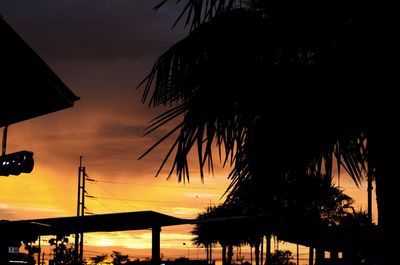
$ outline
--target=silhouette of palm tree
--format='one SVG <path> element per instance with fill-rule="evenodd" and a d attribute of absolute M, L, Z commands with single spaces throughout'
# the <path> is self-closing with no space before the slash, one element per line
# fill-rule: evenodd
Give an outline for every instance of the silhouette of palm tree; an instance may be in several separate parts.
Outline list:
<path fill-rule="evenodd" d="M 187 0 L 180 18 L 187 14 L 186 24 L 191 26 L 190 34 L 159 57 L 150 73 L 143 82 L 145 86 L 143 101 L 148 100 L 151 106 L 175 104 L 173 108 L 156 118 L 149 128 L 149 133 L 175 118 L 183 116 L 183 121 L 151 147 L 144 156 L 174 132 L 178 135 L 161 165 L 160 171 L 174 151 L 175 155 L 169 177 L 176 173 L 179 181 L 189 177 L 188 154 L 193 147 L 197 148 L 201 178 L 206 164 L 212 171 L 213 145 L 216 144 L 224 164 L 229 163 L 233 165 L 231 190 L 237 189 L 249 179 L 261 184 L 266 195 L 273 194 L 282 178 L 288 175 L 331 176 L 333 169 L 343 167 L 358 185 L 361 181 L 363 172 L 369 171 L 376 179 L 379 221 L 383 239 L 396 227 L 385 217 L 391 213 L 387 211 L 389 189 L 397 171 L 396 164 L 399 147 L 394 121 L 397 117 L 397 105 L 386 89 L 365 90 L 368 84 L 378 87 L 389 84 L 384 74 L 378 67 L 385 67 L 389 53 L 380 42 L 383 35 L 378 26 L 384 23 L 379 21 L 375 26 L 368 6 L 357 2 L 332 4 L 315 1 L 288 4 L 274 1 L 243 1 L 227 0 L 205 1 Z M 163 0 L 157 8 L 167 1 Z"/>
<path fill-rule="evenodd" d="M 198 215 L 197 223 L 191 233 L 195 236 L 193 240 L 194 244 L 207 246 L 212 245 L 218 242 L 222 248 L 222 261 L 224 265 L 228 265 L 232 264 L 233 251 L 233 247 L 241 245 L 245 240 L 244 231 L 246 231 L 241 224 L 243 224 L 243 220 L 230 219 L 237 216 L 240 212 L 239 209 L 222 205 L 217 207 L 210 207 L 203 213 Z"/>
<path fill-rule="evenodd" d="M 105 254 L 101 255 L 98 255 L 94 257 L 91 257 L 90 260 L 95 264 L 101 263 L 101 262 L 105 261 L 105 260 L 108 256 Z"/>
<path fill-rule="evenodd" d="M 112 251 L 111 257 L 113 258 L 113 263 L 114 265 L 118 265 L 125 264 L 129 262 L 129 256 L 127 255 L 122 255 L 122 253 L 118 251 Z"/>
<path fill-rule="evenodd" d="M 234 9 L 216 16 L 209 22 L 201 24 L 192 31 L 189 36 L 173 46 L 158 59 L 152 71 L 144 81 L 146 85 L 143 100 L 147 99 L 154 83 L 150 103 L 155 106 L 177 102 L 175 107 L 156 118 L 149 128 L 149 133 L 182 114 L 185 118 L 166 137 L 179 130 L 179 134 L 163 162 L 161 168 L 175 149 L 175 157 L 170 176 L 176 171 L 179 180 L 189 177 L 187 155 L 193 146 L 197 146 L 201 175 L 206 164 L 212 165 L 212 146 L 216 143 L 225 161 L 236 165 L 231 175 L 233 188 L 242 181 L 257 175 L 265 175 L 266 166 L 272 174 L 268 182 L 273 183 L 272 176 L 280 177 L 288 172 L 299 173 L 308 172 L 315 175 L 330 175 L 333 167 L 333 153 L 338 160 L 338 164 L 345 167 L 358 184 L 366 161 L 364 128 L 360 125 L 363 117 L 355 119 L 346 114 L 354 110 L 353 103 L 358 101 L 369 102 L 369 94 L 347 89 L 360 77 L 352 67 L 361 60 L 361 54 L 355 47 L 358 43 L 359 26 L 354 19 L 358 14 L 348 14 L 340 9 L 324 9 L 319 13 L 313 13 L 313 8 L 308 11 L 307 6 L 299 10 L 277 7 L 268 13 L 246 9 Z M 349 117 L 336 124 L 334 118 L 342 114 Z M 163 137 L 143 155 L 145 155 L 165 139 Z M 326 108 L 331 105 L 338 108 Z M 345 94 L 347 101 L 342 100 Z"/>
<path fill-rule="evenodd" d="M 273 197 L 268 196 L 272 201 L 263 200 L 264 195 L 254 191 L 258 184 L 243 185 L 234 192 L 231 192 L 225 202 L 228 205 L 232 204 L 242 210 L 242 214 L 250 217 L 254 217 L 258 221 L 250 226 L 257 228 L 254 238 L 259 240 L 264 235 L 269 235 L 274 234 L 279 237 L 286 238 L 293 243 L 299 243 L 307 237 L 307 245 L 315 248 L 320 237 L 318 228 L 325 230 L 329 227 L 337 227 L 341 225 L 343 221 L 350 220 L 354 220 L 353 216 L 354 210 L 352 205 L 354 201 L 341 190 L 332 184 L 330 179 L 326 178 L 305 177 L 293 176 L 283 179 Z M 307 234 L 296 234 L 299 228 L 309 233 Z M 342 248 L 347 248 L 339 242 L 335 247 Z M 352 223 L 358 225 L 357 220 Z"/>
<path fill-rule="evenodd" d="M 323 251 L 323 247 L 318 243 L 320 237 L 318 228 L 326 229 L 327 226 L 340 226 L 344 224 L 352 229 L 356 229 L 364 224 L 358 222 L 352 208 L 353 200 L 332 184 L 329 179 L 311 178 L 304 180 L 297 178 L 281 184 L 280 193 L 275 194 L 274 207 L 264 207 L 272 205 L 258 204 L 249 196 L 254 191 L 246 187 L 239 190 L 244 192 L 234 194 L 221 206 L 209 208 L 203 213 L 198 216 L 196 225 L 192 232 L 195 245 L 207 245 L 218 242 L 223 248 L 223 264 L 231 264 L 232 247 L 246 243 L 254 246 L 256 264 L 260 264 L 260 243 L 264 235 L 287 236 L 288 232 L 291 240 L 304 240 L 303 236 L 295 236 L 296 228 L 301 227 L 312 233 L 307 236 L 311 246 Z M 336 247 L 343 249 L 339 242 Z M 347 253 L 355 252 L 350 248 Z M 290 241 L 299 243 L 303 241 Z M 259 205 L 254 208 L 254 204 Z"/>
<path fill-rule="evenodd" d="M 201 222 L 209 216 L 213 210 L 213 207 L 208 207 L 205 212 L 200 214 L 197 217 L 198 222 L 199 220 L 199 224 L 194 227 L 192 231 L 193 236 L 194 234 L 193 243 L 197 246 L 203 246 L 206 248 L 207 252 L 207 262 L 208 264 L 212 264 L 212 248 L 217 242 L 217 240 L 214 235 L 216 231 L 215 231 L 213 226 L 202 225 Z"/>

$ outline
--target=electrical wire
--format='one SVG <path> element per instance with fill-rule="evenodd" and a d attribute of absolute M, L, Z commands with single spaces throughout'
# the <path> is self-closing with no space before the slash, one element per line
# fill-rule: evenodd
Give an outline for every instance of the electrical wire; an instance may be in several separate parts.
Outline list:
<path fill-rule="evenodd" d="M 220 188 L 210 187 L 191 187 L 184 185 L 186 186 L 180 186 L 174 185 L 174 186 L 158 184 L 154 184 L 136 183 L 124 182 L 114 181 L 99 179 L 90 179 L 90 181 L 105 183 L 116 184 L 130 185 L 147 186 L 155 187 L 172 188 L 176 188 L 183 189 L 181 188 L 190 189 L 202 189 L 213 190 L 217 190 Z"/>
<path fill-rule="evenodd" d="M 171 204 L 171 203 L 175 204 L 179 203 L 188 204 L 187 202 L 171 201 L 165 201 L 153 200 L 149 200 L 131 199 L 125 198 L 122 200 L 128 201 L 141 202 L 158 203 L 166 203 Z M 203 206 L 209 206 L 209 202 L 190 202 L 190 204 L 195 204 Z M 111 200 L 119 200 L 121 199 L 111 198 L 112 197 L 95 196 L 95 198 Z"/>
<path fill-rule="evenodd" d="M 95 182 L 96 185 L 97 183 L 97 186 L 101 188 L 101 189 L 109 194 L 117 200 L 121 201 L 122 202 L 128 206 L 137 210 L 139 210 L 141 209 L 129 203 L 125 200 L 120 198 L 110 191 L 108 190 L 98 183 Z M 97 197 L 96 196 L 94 197 L 99 198 L 101 197 Z"/>

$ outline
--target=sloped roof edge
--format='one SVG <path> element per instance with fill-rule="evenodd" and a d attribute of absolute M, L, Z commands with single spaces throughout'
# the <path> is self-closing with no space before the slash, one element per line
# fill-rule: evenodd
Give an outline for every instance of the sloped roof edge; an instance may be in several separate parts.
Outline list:
<path fill-rule="evenodd" d="M 12 221 L 0 221 L 0 233 L 4 237 L 10 239 L 24 239 L 42 235 L 58 235 L 56 234 L 66 235 L 83 232 L 109 232 L 116 231 L 139 230 L 148 229 L 154 227 L 159 227 L 186 224 L 192 223 L 192 221 L 175 217 L 152 211 L 139 211 L 135 212 L 128 212 L 105 214 L 82 216 L 36 219 Z"/>
<path fill-rule="evenodd" d="M 0 66 L 0 127 L 11 124 L 72 107 L 79 97 L 75 95 L 32 48 L 18 35 L 4 19 L 0 15 L 0 34 L 1 38 L 0 47 L 0 53 L 1 57 Z"/>

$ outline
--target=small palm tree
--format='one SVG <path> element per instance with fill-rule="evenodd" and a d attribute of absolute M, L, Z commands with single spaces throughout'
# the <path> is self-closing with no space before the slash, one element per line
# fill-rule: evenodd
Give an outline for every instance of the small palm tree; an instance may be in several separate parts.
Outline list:
<path fill-rule="evenodd" d="M 105 255 L 98 255 L 94 257 L 92 257 L 90 258 L 93 263 L 96 264 L 100 263 L 104 261 L 105 261 L 108 256 L 109 255 L 103 254 Z"/>
<path fill-rule="evenodd" d="M 194 236 L 192 240 L 194 244 L 195 245 L 199 247 L 203 246 L 206 248 L 207 254 L 207 263 L 210 264 L 212 263 L 212 247 L 216 244 L 218 240 L 215 236 L 215 227 L 208 225 L 203 223 L 204 220 L 208 218 L 214 210 L 214 207 L 207 207 L 206 211 L 204 213 L 200 213 L 197 217 L 197 222 L 198 220 L 197 226 L 196 224 L 191 232 Z"/>
<path fill-rule="evenodd" d="M 295 263 L 291 261 L 293 259 L 292 252 L 288 250 L 276 250 L 271 256 L 271 265 L 295 265 Z"/>
<path fill-rule="evenodd" d="M 248 228 L 243 220 L 234 219 L 240 214 L 240 210 L 222 205 L 217 207 L 210 207 L 203 213 L 199 215 L 196 221 L 196 224 L 191 233 L 195 236 L 192 241 L 197 245 L 212 245 L 218 242 L 222 248 L 222 260 L 224 265 L 228 265 L 232 264 L 233 250 L 233 246 L 239 246 L 245 242 L 245 232 Z"/>
<path fill-rule="evenodd" d="M 127 255 L 122 255 L 122 253 L 118 251 L 113 251 L 111 255 L 111 256 L 113 259 L 113 264 L 116 265 L 120 265 L 125 264 L 129 262 L 129 256 Z"/>

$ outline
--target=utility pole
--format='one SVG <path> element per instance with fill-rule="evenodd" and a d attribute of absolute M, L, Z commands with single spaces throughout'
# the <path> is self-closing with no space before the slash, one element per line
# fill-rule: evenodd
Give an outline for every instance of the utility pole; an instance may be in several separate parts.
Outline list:
<path fill-rule="evenodd" d="M 86 171 L 85 167 L 82 166 L 82 156 L 80 156 L 80 164 L 78 170 L 78 184 L 77 205 L 77 216 L 84 216 L 85 210 L 85 185 Z M 75 259 L 77 263 L 82 263 L 83 259 L 83 232 L 79 233 L 77 232 L 75 235 Z"/>
<path fill-rule="evenodd" d="M 41 257 L 41 237 L 39 234 L 38 239 L 38 265 L 42 264 L 41 263 L 40 259 Z"/>

